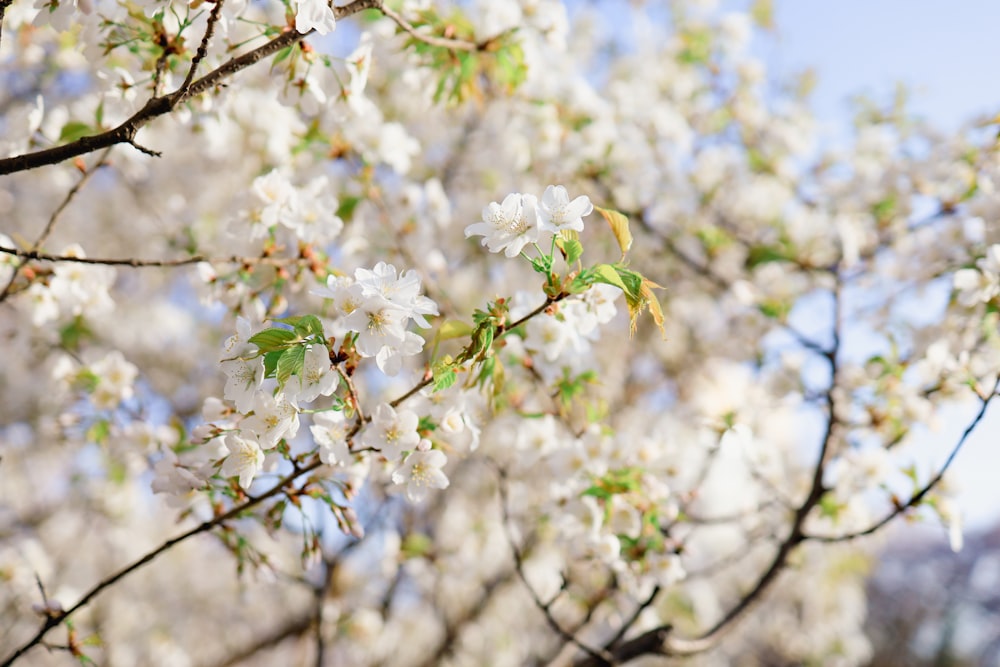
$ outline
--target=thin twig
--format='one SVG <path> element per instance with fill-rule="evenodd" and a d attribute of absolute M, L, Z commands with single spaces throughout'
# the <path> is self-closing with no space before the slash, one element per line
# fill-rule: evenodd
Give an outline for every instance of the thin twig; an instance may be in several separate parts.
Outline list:
<path fill-rule="evenodd" d="M 600 665 L 612 665 L 616 664 L 612 655 L 605 650 L 592 647 L 584 643 L 572 633 L 563 628 L 551 613 L 551 607 L 556 598 L 547 602 L 543 602 L 528 580 L 524 571 L 524 557 L 517 545 L 511 525 L 512 521 L 508 509 L 508 498 L 506 473 L 500 466 L 496 466 L 498 477 L 498 490 L 503 528 L 514 559 L 515 569 L 517 574 L 535 605 L 542 613 L 551 629 L 564 640 L 573 644 L 586 653 Z"/>
<path fill-rule="evenodd" d="M 137 131 L 157 117 L 168 114 L 186 100 L 214 88 L 236 73 L 285 48 L 295 45 L 314 31 L 303 34 L 290 29 L 263 45 L 228 61 L 194 82 L 167 95 L 151 97 L 144 106 L 118 126 L 105 132 L 84 137 L 76 141 L 31 153 L 0 159 L 0 175 L 18 172 L 58 163 L 71 158 L 121 143 L 133 144 Z M 381 0 L 355 0 L 348 5 L 333 7 L 336 18 L 341 19 L 367 9 L 380 9 Z"/>
<path fill-rule="evenodd" d="M 35 252 L 41 249 L 50 236 L 59 217 L 82 188 L 98 170 L 106 164 L 112 147 L 108 147 L 91 168 L 83 172 L 82 176 L 66 195 L 51 215 L 45 227 L 27 253 Z M 13 285 L 20 270 L 28 260 L 19 250 L 9 254 L 15 254 L 22 259 L 15 267 L 8 281 L 0 295 L 0 302 L 4 301 L 11 293 Z M 8 250 L 0 247 L 0 252 Z"/>
<path fill-rule="evenodd" d="M 897 503 L 893 510 L 881 519 L 863 530 L 835 536 L 805 535 L 804 539 L 822 542 L 840 542 L 852 540 L 875 533 L 897 517 L 909 509 L 918 505 L 940 482 L 969 437 L 983 419 L 992 400 L 997 397 L 997 393 L 1000 388 L 1000 376 L 998 376 L 992 391 L 989 395 L 980 397 L 981 401 L 980 409 L 965 429 L 938 471 L 920 490 L 916 492 L 904 503 Z"/>
<path fill-rule="evenodd" d="M 392 20 L 405 32 L 415 39 L 421 42 L 450 50 L 473 51 L 480 50 L 482 47 L 474 42 L 438 37 L 419 32 L 414 26 L 407 21 L 399 14 L 390 8 L 385 6 L 380 1 L 378 9 L 386 16 Z"/>
<path fill-rule="evenodd" d="M 250 265 L 283 266 L 294 264 L 307 264 L 313 261 L 302 257 L 284 258 L 271 256 L 253 257 L 232 256 L 224 257 L 214 257 L 202 255 L 193 255 L 185 258 L 167 259 L 107 258 L 80 257 L 68 255 L 56 255 L 30 250 L 21 250 L 0 246 L 0 252 L 18 257 L 28 261 L 65 262 L 95 265 L 122 266 L 137 268 L 150 268 L 157 267 L 166 268 L 187 266 L 200 263 L 221 264 L 231 263 Z"/>
<path fill-rule="evenodd" d="M 673 656 L 689 656 L 709 650 L 762 600 L 764 595 L 785 568 L 792 551 L 806 539 L 802 528 L 808 516 L 827 490 L 822 481 L 825 471 L 834 451 L 835 434 L 840 425 L 837 416 L 836 393 L 840 372 L 838 358 L 841 341 L 840 331 L 843 326 L 840 279 L 837 275 L 837 284 L 834 290 L 833 347 L 823 355 L 830 367 L 831 379 L 824 396 L 827 407 L 827 423 L 814 469 L 809 493 L 796 510 L 787 536 L 780 544 L 770 564 L 746 594 L 711 628 L 695 638 L 679 637 L 671 634 L 671 626 L 665 625 L 653 629 L 631 640 L 621 643 L 610 651 L 615 660 L 622 662 L 641 655 L 654 654 Z M 602 664 L 591 659 L 578 661 L 577 666 L 596 666 Z"/>
<path fill-rule="evenodd" d="M 206 30 L 193 58 L 185 78 L 182 84 L 178 89 L 178 93 L 183 95 L 190 87 L 194 79 L 195 74 L 200 63 L 207 55 L 209 43 L 214 33 L 215 28 L 220 18 L 224 0 L 215 0 L 207 21 Z"/>

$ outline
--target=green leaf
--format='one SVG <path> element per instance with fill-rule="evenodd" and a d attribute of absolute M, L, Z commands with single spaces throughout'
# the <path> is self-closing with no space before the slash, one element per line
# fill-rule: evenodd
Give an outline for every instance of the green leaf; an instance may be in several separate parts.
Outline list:
<path fill-rule="evenodd" d="M 297 45 L 293 44 L 294 45 L 284 48 L 277 52 L 273 61 L 272 66 L 276 65 L 285 60 L 289 58 L 292 54 Z"/>
<path fill-rule="evenodd" d="M 457 381 L 457 374 L 454 367 L 450 364 L 444 365 L 435 366 L 433 370 L 433 391 L 437 392 L 452 386 Z"/>
<path fill-rule="evenodd" d="M 430 553 L 433 548 L 433 542 L 430 537 L 424 534 L 415 532 L 409 534 L 404 538 L 400 548 L 401 553 L 405 559 L 422 557 Z"/>
<path fill-rule="evenodd" d="M 633 244 L 633 238 L 629 229 L 629 222 L 627 217 L 623 214 L 617 211 L 595 206 L 594 210 L 602 216 L 610 226 L 612 231 L 621 250 L 623 260 Z"/>
<path fill-rule="evenodd" d="M 85 136 L 91 135 L 94 131 L 90 125 L 80 121 L 68 121 L 62 128 L 60 132 L 59 141 L 64 142 L 73 142 Z"/>
<path fill-rule="evenodd" d="M 571 265 L 578 261 L 583 253 L 583 247 L 579 240 L 575 239 L 565 239 L 559 238 L 556 243 L 562 253 L 567 264 Z"/>
<path fill-rule="evenodd" d="M 324 339 L 324 333 L 322 324 L 316 316 L 312 315 L 307 315 L 300 317 L 297 323 L 293 325 L 295 332 L 304 338 L 311 336 L 317 336 Z"/>
<path fill-rule="evenodd" d="M 531 261 L 532 267 L 537 272 L 547 276 L 551 273 L 552 265 L 552 256 L 544 255 Z"/>
<path fill-rule="evenodd" d="M 304 360 L 307 346 L 303 345 L 299 345 L 286 350 L 277 361 L 275 376 L 281 388 L 293 374 L 301 376 L 304 365 Z"/>
<path fill-rule="evenodd" d="M 768 246 L 754 246 L 749 249 L 747 257 L 745 261 L 745 268 L 752 269 L 763 264 L 780 261 L 786 261 L 788 258 L 784 252 L 779 248 Z"/>
<path fill-rule="evenodd" d="M 761 313 L 770 318 L 780 321 L 784 321 L 787 317 L 791 310 L 791 304 L 786 301 L 781 299 L 774 298 L 768 299 L 759 304 L 758 307 Z"/>
<path fill-rule="evenodd" d="M 101 445 L 106 441 L 110 433 L 110 423 L 104 419 L 100 419 L 91 424 L 86 433 L 86 441 Z"/>
<path fill-rule="evenodd" d="M 350 196 L 344 198 L 340 203 L 340 204 L 335 215 L 345 221 L 348 221 L 353 215 L 353 213 L 358 204 L 362 201 L 362 197 Z"/>
<path fill-rule="evenodd" d="M 85 339 L 90 338 L 94 335 L 81 316 L 76 316 L 72 321 L 59 330 L 60 345 L 67 350 L 74 351 L 79 349 L 81 342 Z"/>
<path fill-rule="evenodd" d="M 284 352 L 279 350 L 280 351 L 274 351 L 268 352 L 263 355 L 264 361 L 264 378 L 271 378 L 275 376 L 276 369 L 278 361 Z"/>
<path fill-rule="evenodd" d="M 281 328 L 270 328 L 253 335 L 248 341 L 256 346 L 264 353 L 288 348 L 288 346 L 298 339 L 298 335 L 294 332 L 290 330 Z"/>
<path fill-rule="evenodd" d="M 620 288 L 626 295 L 630 294 L 628 288 L 614 266 L 609 264 L 601 264 L 594 267 L 593 272 L 594 281 L 611 285 Z"/>
<path fill-rule="evenodd" d="M 473 333 L 473 327 L 467 323 L 459 320 L 447 320 L 439 327 L 436 337 L 439 340 L 447 340 L 466 337 Z"/>

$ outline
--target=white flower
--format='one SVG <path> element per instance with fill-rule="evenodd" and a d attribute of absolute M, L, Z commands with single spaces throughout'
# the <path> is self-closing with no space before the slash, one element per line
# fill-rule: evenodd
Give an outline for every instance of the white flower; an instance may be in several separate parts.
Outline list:
<path fill-rule="evenodd" d="M 448 487 L 450 481 L 441 469 L 447 462 L 446 456 L 438 449 L 428 451 L 415 451 L 410 454 L 399 468 L 393 472 L 392 479 L 395 484 L 406 484 L 406 494 L 408 499 L 413 502 L 419 502 L 426 498 L 429 488 L 443 489 Z"/>
<path fill-rule="evenodd" d="M 345 318 L 344 325 L 359 334 L 354 346 L 363 357 L 371 357 L 377 355 L 383 346 L 398 347 L 404 344 L 405 338 L 404 322 L 406 315 L 406 311 L 380 296 L 370 296 L 349 315 Z"/>
<path fill-rule="evenodd" d="M 30 311 L 33 325 L 39 327 L 58 319 L 60 313 L 59 304 L 55 296 L 49 287 L 35 281 L 28 289 L 26 293 L 27 298 L 21 301 Z"/>
<path fill-rule="evenodd" d="M 293 213 L 284 222 L 285 226 L 291 229 L 301 241 L 308 244 L 326 243 L 339 235 L 343 227 L 343 222 L 336 214 L 340 203 L 329 190 L 329 182 L 327 178 L 319 177 L 310 182 L 298 192 Z"/>
<path fill-rule="evenodd" d="M 13 275 L 15 270 L 18 265 L 18 259 L 16 255 L 5 253 L 0 253 L 0 284 L 6 285 Z M 5 234 L 0 233 L 0 246 L 12 250 L 16 248 L 15 244 L 11 238 Z"/>
<path fill-rule="evenodd" d="M 124 356 L 118 351 L 113 351 L 100 360 L 91 365 L 90 369 L 98 381 L 91 395 L 91 402 L 99 409 L 114 409 L 123 401 L 134 396 L 133 384 L 138 373 L 137 367 L 125 360 Z"/>
<path fill-rule="evenodd" d="M 265 392 L 256 392 L 253 403 L 253 414 L 241 423 L 241 429 L 257 436 L 262 448 L 267 449 L 275 447 L 282 438 L 291 438 L 295 436 L 299 427 L 299 419 L 297 409 L 280 394 L 273 396 Z"/>
<path fill-rule="evenodd" d="M 371 66 L 373 47 L 372 33 L 366 32 L 361 35 L 359 45 L 345 60 L 346 67 L 350 77 L 350 81 L 343 89 L 343 94 L 351 108 L 357 113 L 365 107 L 361 103 L 365 87 L 366 87 Z"/>
<path fill-rule="evenodd" d="M 661 587 L 668 587 L 686 578 L 687 574 L 681 562 L 680 556 L 674 553 L 660 554 L 656 552 L 647 556 L 646 561 L 646 565 L 649 573 Z"/>
<path fill-rule="evenodd" d="M 959 292 L 958 300 L 961 305 L 967 307 L 972 307 L 982 302 L 988 302 L 1000 293 L 1000 244 L 994 244 L 988 248 L 986 256 L 977 262 L 978 269 L 967 268 L 959 270 L 954 274 L 953 281 L 955 289 Z"/>
<path fill-rule="evenodd" d="M 313 414 L 314 424 L 309 427 L 314 439 L 319 448 L 320 459 L 327 465 L 343 465 L 349 461 L 350 457 L 349 447 L 346 440 L 347 436 L 347 422 L 342 411 L 326 411 Z"/>
<path fill-rule="evenodd" d="M 390 122 L 380 125 L 377 147 L 377 155 L 379 159 L 401 175 L 407 173 L 412 165 L 412 158 L 420 153 L 420 144 L 416 139 L 409 135 L 403 125 L 397 122 Z"/>
<path fill-rule="evenodd" d="M 513 193 L 506 196 L 502 203 L 492 202 L 481 211 L 483 221 L 467 226 L 465 230 L 466 239 L 472 236 L 484 236 L 482 244 L 488 247 L 489 251 L 495 253 L 503 250 L 506 256 L 510 258 L 517 256 L 527 244 L 537 242 L 539 231 L 537 220 L 537 199 L 532 195 L 525 195 L 518 193 Z"/>
<path fill-rule="evenodd" d="M 394 346 L 383 346 L 375 356 L 377 367 L 386 375 L 395 376 L 401 370 L 403 357 L 416 355 L 422 350 L 425 342 L 423 338 L 417 334 L 407 331 L 401 344 Z"/>
<path fill-rule="evenodd" d="M 386 459 L 390 461 L 398 460 L 404 451 L 414 449 L 421 440 L 417 431 L 419 420 L 417 414 L 408 410 L 395 411 L 388 403 L 383 403 L 377 407 L 368 426 L 362 431 L 359 441 L 362 445 L 381 452 Z"/>
<path fill-rule="evenodd" d="M 317 288 L 309 291 L 313 294 L 331 300 L 334 308 L 340 315 L 349 315 L 365 302 L 361 286 L 356 286 L 353 278 L 346 276 L 339 276 L 329 275 L 326 281 L 326 287 Z"/>
<path fill-rule="evenodd" d="M 241 413 L 247 413 L 252 409 L 254 397 L 258 394 L 264 378 L 264 362 L 262 357 L 255 357 L 251 359 L 236 358 L 221 362 L 222 368 L 228 377 L 224 390 L 224 399 L 235 401 L 236 409 Z"/>
<path fill-rule="evenodd" d="M 309 347 L 304 355 L 303 368 L 299 374 L 289 379 L 285 386 L 285 397 L 290 404 L 297 407 L 300 402 L 307 403 L 314 400 L 320 395 L 327 396 L 333 394 L 339 383 L 339 375 L 331 366 L 329 351 L 325 345 L 316 344 Z"/>
<path fill-rule="evenodd" d="M 250 321 L 246 318 L 238 316 L 236 333 L 225 341 L 224 346 L 223 353 L 226 358 L 231 358 L 256 353 L 256 347 L 249 343 L 249 339 L 253 335 Z"/>
<path fill-rule="evenodd" d="M 537 210 L 539 226 L 540 230 L 555 233 L 565 229 L 576 231 L 581 231 L 584 227 L 582 216 L 589 215 L 593 210 L 593 206 L 588 197 L 584 196 L 579 196 L 571 201 L 566 190 L 563 186 L 555 186 L 549 185 L 544 192 Z"/>
<path fill-rule="evenodd" d="M 221 473 L 224 477 L 239 476 L 239 484 L 244 490 L 249 489 L 254 477 L 263 469 L 265 456 L 257 440 L 234 433 L 228 433 L 223 440 L 224 444 L 229 452 L 221 468 Z"/>
<path fill-rule="evenodd" d="M 370 270 L 358 268 L 355 272 L 356 284 L 360 286 L 363 296 L 381 296 L 406 311 L 406 316 L 414 320 L 419 327 L 426 328 L 430 326 L 424 315 L 438 315 L 438 309 L 434 301 L 425 296 L 420 295 L 420 280 L 415 271 L 404 271 L 397 278 L 397 270 L 393 265 L 379 262 Z"/>
<path fill-rule="evenodd" d="M 611 498 L 607 521 L 608 529 L 616 535 L 624 535 L 631 538 L 638 538 L 642 528 L 642 515 L 640 511 L 620 495 L 615 495 Z"/>
<path fill-rule="evenodd" d="M 313 30 L 322 35 L 335 31 L 336 21 L 334 13 L 327 0 L 298 0 L 295 18 L 295 28 L 300 34 L 305 34 Z"/>
<path fill-rule="evenodd" d="M 287 225 L 294 225 L 293 210 L 297 203 L 297 191 L 287 178 L 279 170 L 273 170 L 266 174 L 258 177 L 252 183 L 252 191 L 262 205 L 262 209 L 251 212 L 250 239 L 262 238 L 266 236 L 268 229 L 280 223 Z"/>

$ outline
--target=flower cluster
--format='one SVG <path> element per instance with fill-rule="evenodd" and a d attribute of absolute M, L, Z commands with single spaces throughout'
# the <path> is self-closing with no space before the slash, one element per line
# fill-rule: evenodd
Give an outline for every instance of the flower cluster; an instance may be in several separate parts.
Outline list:
<path fill-rule="evenodd" d="M 425 316 L 438 314 L 437 306 L 431 299 L 420 294 L 420 281 L 415 271 L 406 271 L 399 274 L 393 265 L 379 262 L 370 270 L 357 268 L 353 278 L 329 276 L 325 288 L 313 290 L 314 294 L 330 300 L 341 329 L 355 334 L 354 348 L 365 358 L 375 357 L 378 368 L 387 375 L 395 375 L 400 371 L 404 357 L 416 355 L 423 349 L 424 339 L 417 334 L 406 330 L 409 320 L 424 328 L 430 326 Z"/>
<path fill-rule="evenodd" d="M 571 201 L 565 187 L 549 185 L 545 190 L 540 201 L 533 194 L 509 193 L 501 203 L 492 202 L 482 209 L 482 221 L 466 226 L 465 237 L 483 236 L 482 244 L 494 253 L 502 251 L 508 257 L 514 257 L 521 253 L 525 246 L 537 242 L 542 231 L 557 234 L 563 230 L 582 231 L 584 227 L 582 217 L 590 214 L 594 208 L 587 196 L 579 196 Z"/>

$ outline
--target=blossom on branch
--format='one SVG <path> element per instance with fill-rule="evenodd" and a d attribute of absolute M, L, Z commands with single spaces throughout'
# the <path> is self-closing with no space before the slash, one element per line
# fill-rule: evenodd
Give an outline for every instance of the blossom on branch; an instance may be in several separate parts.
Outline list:
<path fill-rule="evenodd" d="M 539 234 L 537 215 L 537 199 L 532 195 L 511 193 L 500 203 L 492 202 L 482 210 L 482 221 L 465 227 L 465 237 L 483 236 L 482 245 L 487 246 L 490 252 L 498 253 L 503 250 L 508 259 L 517 256 L 527 244 L 537 242 Z"/>
<path fill-rule="evenodd" d="M 442 469 L 447 462 L 446 456 L 439 450 L 423 450 L 419 449 L 410 453 L 399 468 L 392 473 L 392 481 L 399 486 L 405 484 L 407 498 L 413 502 L 422 502 L 427 496 L 430 489 L 443 489 L 448 487 L 449 481 Z M 429 448 L 430 443 L 424 439 L 423 443 Z"/>
<path fill-rule="evenodd" d="M 304 34 L 314 30 L 322 36 L 335 30 L 336 24 L 335 15 L 327 0 L 296 0 L 295 27 L 299 33 Z"/>
<path fill-rule="evenodd" d="M 557 233 L 563 230 L 582 231 L 584 227 L 582 217 L 590 214 L 594 207 L 587 196 L 579 196 L 570 201 L 566 188 L 560 185 L 556 186 L 550 185 L 545 189 L 537 210 L 539 230 Z"/>

